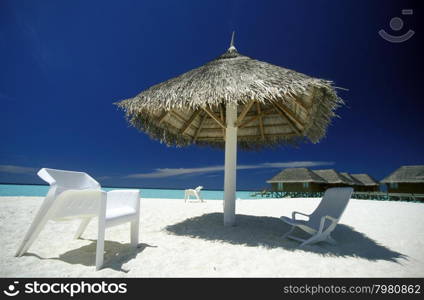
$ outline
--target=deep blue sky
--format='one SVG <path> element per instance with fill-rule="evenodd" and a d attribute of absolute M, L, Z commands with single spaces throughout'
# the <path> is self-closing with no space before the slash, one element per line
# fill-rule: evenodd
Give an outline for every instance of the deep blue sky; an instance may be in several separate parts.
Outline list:
<path fill-rule="evenodd" d="M 423 27 L 418 22 L 424 11 L 412 1 L 205 1 L 106 1 L 66 0 L 12 1 L 1 0 L 0 6 L 0 182 L 41 183 L 35 174 L 40 167 L 87 171 L 105 186 L 167 187 L 188 187 L 202 185 L 209 190 L 223 187 L 223 171 L 188 173 L 184 175 L 154 178 L 127 178 L 131 174 L 156 174 L 158 169 L 186 168 L 191 169 L 223 166 L 224 151 L 197 147 L 179 148 L 167 147 L 128 126 L 122 113 L 111 103 L 133 96 L 152 85 L 173 77 L 205 63 L 227 50 L 232 29 L 236 31 L 235 44 L 240 53 L 313 76 L 333 80 L 337 86 L 350 89 L 339 94 L 348 104 L 336 112 L 341 116 L 333 121 L 325 138 L 318 144 L 305 143 L 299 147 L 238 153 L 238 165 L 256 165 L 264 163 L 308 162 L 315 168 L 330 168 L 353 173 L 365 172 L 379 180 L 401 165 L 424 164 L 423 99 Z M 282 168 L 251 168 L 238 171 L 238 189 L 249 189 L 267 186 L 265 182 Z M 416 33 L 410 40 L 396 45 L 385 41 L 376 33 L 381 29 L 397 36 L 412 28 Z M 390 29 L 389 22 L 394 17 L 402 17 L 405 26 L 397 33 Z M 414 9 L 412 16 L 402 16 L 401 9 Z M 161 174 L 174 172 L 162 169 Z"/>

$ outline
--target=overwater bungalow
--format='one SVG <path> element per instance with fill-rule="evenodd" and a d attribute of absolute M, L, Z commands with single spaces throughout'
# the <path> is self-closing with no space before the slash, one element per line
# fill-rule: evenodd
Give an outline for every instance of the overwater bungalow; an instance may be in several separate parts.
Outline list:
<path fill-rule="evenodd" d="M 387 185 L 388 193 L 403 193 L 420 194 L 424 194 L 424 165 L 415 165 L 411 166 L 402 166 L 398 169 L 379 182 Z"/>
<path fill-rule="evenodd" d="M 351 174 L 352 177 L 358 181 L 362 183 L 362 185 L 361 186 L 357 186 L 357 190 L 355 191 L 364 192 L 376 192 L 380 191 L 379 183 L 373 178 L 369 175 L 364 173 L 360 174 Z"/>
<path fill-rule="evenodd" d="M 354 189 L 354 191 L 358 191 L 363 187 L 363 183 L 353 177 L 352 176 L 352 175 L 346 172 L 341 172 L 340 174 L 346 178 L 348 181 L 349 179 L 350 184 Z"/>
<path fill-rule="evenodd" d="M 343 187 L 352 186 L 352 181 L 351 181 L 345 177 L 335 170 L 333 169 L 326 169 L 322 170 L 314 170 L 312 171 L 327 182 L 323 185 L 324 190 L 333 187 Z"/>
<path fill-rule="evenodd" d="M 268 179 L 267 183 L 271 184 L 271 190 L 274 192 L 310 192 L 312 193 L 317 192 L 321 192 L 325 191 L 325 186 L 327 183 L 324 179 L 319 176 L 312 171 L 306 168 L 286 168 L 269 180 Z"/>

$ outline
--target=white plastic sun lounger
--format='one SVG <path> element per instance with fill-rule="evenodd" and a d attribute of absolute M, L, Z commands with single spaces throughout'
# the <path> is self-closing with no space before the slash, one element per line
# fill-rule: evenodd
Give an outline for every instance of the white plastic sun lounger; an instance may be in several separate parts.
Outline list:
<path fill-rule="evenodd" d="M 190 196 L 194 196 L 199 202 L 204 202 L 204 201 L 200 193 L 201 189 L 203 189 L 203 186 L 198 186 L 197 188 L 193 189 L 186 189 L 185 192 L 184 200 L 185 202 L 190 201 Z"/>
<path fill-rule="evenodd" d="M 24 254 L 35 240 L 45 225 L 49 220 L 60 221 L 76 219 L 80 219 L 81 223 L 74 237 L 79 238 L 83 233 L 90 221 L 94 217 L 98 217 L 98 234 L 96 250 L 96 269 L 99 270 L 103 265 L 105 230 L 106 228 L 130 222 L 131 224 L 131 245 L 136 247 L 138 243 L 139 231 L 140 201 L 139 190 L 114 190 L 107 193 L 101 190 L 100 184 L 87 174 L 82 172 L 78 172 L 43 168 L 38 172 L 38 176 L 51 185 L 50 189 L 15 255 L 20 256 Z"/>
<path fill-rule="evenodd" d="M 335 245 L 336 241 L 330 235 L 338 223 L 344 211 L 353 192 L 353 188 L 349 187 L 344 188 L 333 188 L 327 189 L 320 203 L 313 213 L 309 215 L 294 211 L 291 218 L 283 216 L 279 219 L 292 226 L 291 230 L 286 233 L 283 237 L 293 239 L 302 242 L 300 247 L 322 241 L 326 241 Z M 304 239 L 291 235 L 296 227 L 298 227 L 312 236 L 308 239 Z M 296 220 L 296 214 L 300 214 L 309 218 L 306 220 Z"/>

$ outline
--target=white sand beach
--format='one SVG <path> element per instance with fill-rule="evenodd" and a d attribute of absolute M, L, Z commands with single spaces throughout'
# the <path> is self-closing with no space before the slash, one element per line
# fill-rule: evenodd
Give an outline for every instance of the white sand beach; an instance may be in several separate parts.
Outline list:
<path fill-rule="evenodd" d="M 79 222 L 49 222 L 26 255 L 16 258 L 14 254 L 42 201 L 41 197 L 0 197 L 0 235 L 2 239 L 0 270 L 0 277 L 424 277 L 424 204 L 418 203 L 361 200 L 351 200 L 333 236 L 339 243 L 334 246 L 322 242 L 299 250 L 297 242 L 280 238 L 290 228 L 278 218 L 283 215 L 290 216 L 293 210 L 309 213 L 318 205 L 320 199 L 287 199 L 237 200 L 237 227 L 223 227 L 222 204 L 219 200 L 185 204 L 183 200 L 167 199 L 141 199 L 140 246 L 135 250 L 129 246 L 129 223 L 106 230 L 105 265 L 102 270 L 95 272 L 96 222 L 92 222 L 80 240 L 72 239 Z"/>

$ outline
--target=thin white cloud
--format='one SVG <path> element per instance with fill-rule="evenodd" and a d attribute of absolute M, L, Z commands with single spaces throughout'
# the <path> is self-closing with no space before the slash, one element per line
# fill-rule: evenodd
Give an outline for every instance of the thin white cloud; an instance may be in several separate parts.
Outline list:
<path fill-rule="evenodd" d="M 130 178 L 161 178 L 191 174 L 200 174 L 223 171 L 225 166 L 220 166 L 214 166 L 194 168 L 160 168 L 156 169 L 152 172 L 148 173 L 143 173 L 131 174 L 125 177 Z M 265 163 L 250 165 L 238 165 L 237 168 L 239 170 L 254 169 L 271 168 L 279 168 L 302 167 L 310 167 L 326 165 L 333 165 L 335 162 L 315 161 L 295 161 L 291 162 L 287 162 Z"/>
<path fill-rule="evenodd" d="M 149 173 L 145 173 L 133 174 L 126 176 L 129 178 L 160 178 L 167 177 L 184 175 L 189 174 L 202 173 L 206 173 L 220 171 L 224 170 L 224 166 L 211 166 L 211 167 L 189 168 L 159 168 L 154 170 L 156 171 Z"/>
<path fill-rule="evenodd" d="M 23 174 L 28 173 L 34 173 L 38 170 L 37 169 L 28 167 L 25 167 L 13 165 L 0 165 L 0 172 L 5 173 Z"/>
<path fill-rule="evenodd" d="M 271 163 L 267 163 L 261 164 L 265 167 L 274 168 L 286 168 L 305 167 L 312 167 L 326 165 L 334 165 L 334 162 L 316 161 L 295 161 L 291 162 L 281 162 Z"/>

